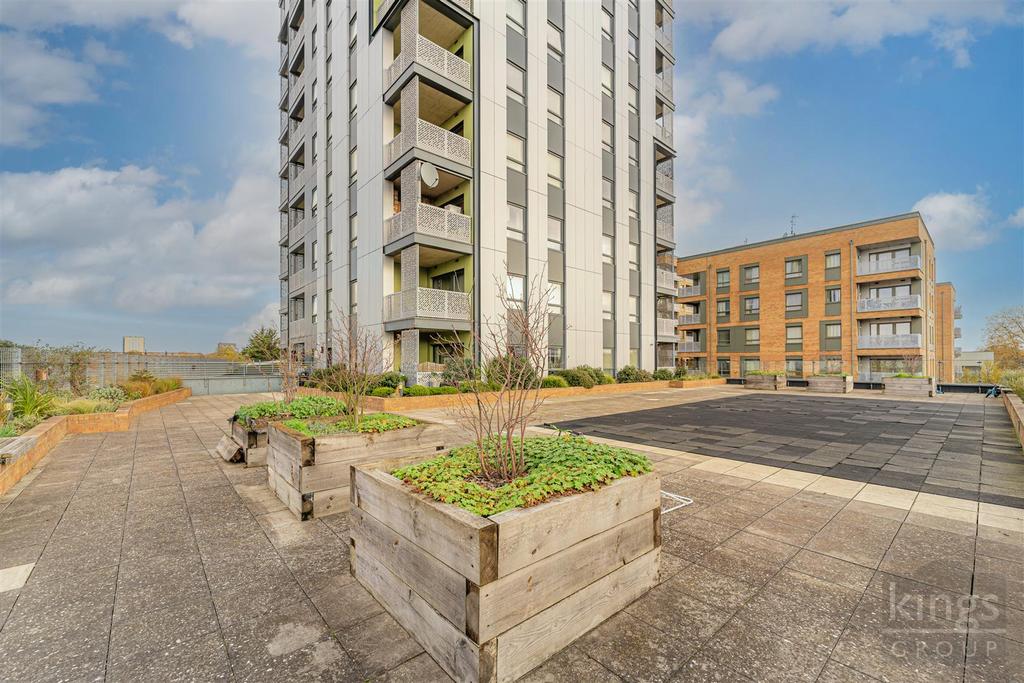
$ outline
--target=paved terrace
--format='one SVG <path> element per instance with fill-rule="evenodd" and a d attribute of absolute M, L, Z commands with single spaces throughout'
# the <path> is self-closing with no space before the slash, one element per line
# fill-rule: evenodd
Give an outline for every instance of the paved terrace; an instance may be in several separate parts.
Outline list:
<path fill-rule="evenodd" d="M 64 441 L 17 489 L 0 499 L 0 659 L 7 680 L 245 680 L 432 681 L 446 678 L 421 649 L 347 574 L 347 515 L 298 524 L 267 490 L 264 471 L 226 464 L 210 455 L 236 405 L 252 397 L 199 397 L 143 417 L 132 432 L 75 436 Z M 526 677 L 531 681 L 789 681 L 1020 681 L 1024 669 L 1024 513 L 1020 509 L 663 448 L 639 446 L 655 460 L 667 490 L 692 497 L 695 503 L 664 515 L 661 586 Z M 708 399 L 736 401 L 742 390 L 721 388 L 548 402 L 542 419 L 558 421 Z M 1015 495 L 1022 495 L 1019 482 L 1007 483 Z"/>

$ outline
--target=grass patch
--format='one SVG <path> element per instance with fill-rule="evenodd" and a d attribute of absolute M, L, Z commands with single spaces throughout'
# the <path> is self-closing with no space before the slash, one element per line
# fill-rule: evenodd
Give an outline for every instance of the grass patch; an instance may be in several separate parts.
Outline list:
<path fill-rule="evenodd" d="M 415 426 L 419 422 L 408 417 L 387 413 L 364 414 L 357 427 L 350 418 L 328 422 L 311 419 L 294 419 L 285 420 L 282 424 L 290 429 L 297 431 L 307 436 L 315 437 L 343 433 L 381 433 Z"/>
<path fill-rule="evenodd" d="M 480 464 L 475 447 L 465 446 L 452 450 L 450 454 L 396 470 L 392 474 L 416 490 L 437 500 L 456 505 L 475 514 L 487 516 L 515 508 L 533 506 L 560 495 L 595 490 L 623 476 L 637 476 L 651 471 L 651 464 L 647 457 L 625 449 L 594 443 L 582 437 L 562 435 L 555 437 L 533 437 L 525 439 L 526 475 L 499 486 L 490 487 L 480 481 Z"/>

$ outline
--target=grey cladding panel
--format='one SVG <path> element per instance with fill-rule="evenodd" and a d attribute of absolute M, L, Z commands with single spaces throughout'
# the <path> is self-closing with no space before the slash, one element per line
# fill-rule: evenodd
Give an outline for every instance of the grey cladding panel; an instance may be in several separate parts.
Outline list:
<path fill-rule="evenodd" d="M 614 223 L 615 219 L 614 214 L 614 210 L 603 206 L 602 219 L 602 234 L 612 236 L 615 234 L 615 228 Z"/>
<path fill-rule="evenodd" d="M 548 0 L 548 21 L 559 28 L 564 30 L 564 0 Z"/>
<path fill-rule="evenodd" d="M 547 131 L 548 150 L 559 155 L 564 157 L 564 130 L 562 126 L 549 119 Z"/>
<path fill-rule="evenodd" d="M 564 67 L 562 63 L 550 55 L 548 57 L 548 86 L 563 94 L 564 92 Z"/>
<path fill-rule="evenodd" d="M 629 323 L 630 347 L 635 348 L 639 347 L 640 343 L 640 325 L 637 323 L 633 323 Z"/>
<path fill-rule="evenodd" d="M 507 118 L 507 130 L 525 139 L 527 132 L 527 114 L 525 105 L 516 101 L 511 98 L 507 98 L 506 106 Z"/>
<path fill-rule="evenodd" d="M 628 166 L 629 172 L 629 189 L 636 192 L 639 192 L 639 167 L 635 165 L 631 164 Z"/>
<path fill-rule="evenodd" d="M 629 271 L 629 296 L 640 296 L 640 275 L 639 271 L 630 269 Z"/>
<path fill-rule="evenodd" d="M 614 340 L 615 336 L 614 331 L 614 321 L 612 320 L 602 319 L 603 345 L 606 348 L 614 347 Z"/>
<path fill-rule="evenodd" d="M 602 150 L 602 174 L 604 178 L 610 179 L 614 179 L 615 173 L 614 155 L 606 150 Z"/>
<path fill-rule="evenodd" d="M 526 246 L 525 242 L 509 238 L 507 241 L 507 267 L 509 273 L 521 275 L 526 275 Z"/>
<path fill-rule="evenodd" d="M 553 346 L 564 346 L 564 331 L 565 325 L 563 316 L 553 314 L 549 316 L 549 323 L 548 334 L 549 344 Z"/>
<path fill-rule="evenodd" d="M 512 203 L 522 206 L 526 206 L 526 199 L 527 195 L 526 186 L 526 175 L 507 168 L 507 200 Z"/>
<path fill-rule="evenodd" d="M 602 263 L 602 287 L 603 291 L 614 291 L 614 267 L 610 264 Z"/>
<path fill-rule="evenodd" d="M 602 63 L 610 68 L 614 69 L 614 43 L 606 37 L 602 36 Z"/>
<path fill-rule="evenodd" d="M 526 38 L 516 30 L 510 29 L 507 32 L 507 42 L 506 46 L 507 54 L 507 59 L 521 68 L 526 69 Z"/>
<path fill-rule="evenodd" d="M 629 219 L 629 241 L 635 243 L 639 244 L 641 240 L 640 237 L 640 224 L 638 219 L 631 217 Z"/>
<path fill-rule="evenodd" d="M 628 116 L 628 125 L 629 129 L 628 132 L 629 136 L 635 140 L 639 140 L 640 136 L 640 132 L 639 115 L 631 113 Z"/>
<path fill-rule="evenodd" d="M 601 94 L 602 103 L 602 116 L 603 120 L 610 123 L 614 123 L 614 103 L 612 98 L 603 93 Z"/>
<path fill-rule="evenodd" d="M 548 184 L 547 188 L 548 198 L 548 215 L 564 220 L 564 189 Z"/>
<path fill-rule="evenodd" d="M 639 66 L 637 62 L 632 59 L 628 60 L 628 77 L 629 85 L 636 88 L 639 88 Z"/>
<path fill-rule="evenodd" d="M 564 282 L 564 255 L 561 251 L 550 249 L 548 251 L 548 279 L 552 282 Z"/>

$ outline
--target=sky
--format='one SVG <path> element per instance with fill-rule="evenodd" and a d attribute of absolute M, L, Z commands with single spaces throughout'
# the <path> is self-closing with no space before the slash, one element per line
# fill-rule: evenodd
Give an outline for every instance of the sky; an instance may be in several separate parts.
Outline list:
<path fill-rule="evenodd" d="M 212 351 L 219 341 L 241 342 L 259 324 L 277 325 L 277 20 L 275 0 L 0 0 L 0 336 L 26 344 L 37 340 L 119 349 L 122 335 L 144 335 L 150 350 Z M 676 239 L 680 256 L 780 236 L 792 225 L 801 232 L 920 210 L 938 247 L 938 278 L 953 281 L 964 310 L 962 347 L 970 350 L 982 342 L 985 317 L 1003 307 L 1024 304 L 1024 11 L 1021 1 L 818 0 L 745 2 L 676 0 Z"/>

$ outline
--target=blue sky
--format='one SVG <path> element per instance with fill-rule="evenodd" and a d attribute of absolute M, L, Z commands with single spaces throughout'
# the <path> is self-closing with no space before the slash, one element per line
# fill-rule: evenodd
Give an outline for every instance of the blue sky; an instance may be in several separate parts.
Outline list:
<path fill-rule="evenodd" d="M 221 340 L 239 340 L 258 323 L 276 324 L 277 286 L 276 3 L 271 0 L 51 0 L 45 3 L 4 0 L 0 48 L 0 337 L 118 347 L 123 334 L 143 334 L 152 350 L 210 350 Z M 1024 40 L 1019 2 L 693 2 L 677 0 L 677 238 L 681 255 L 779 236 L 796 213 L 797 232 L 921 209 L 939 247 L 939 278 L 953 280 L 964 305 L 964 349 L 979 344 L 985 316 L 1001 307 L 1024 304 Z"/>

